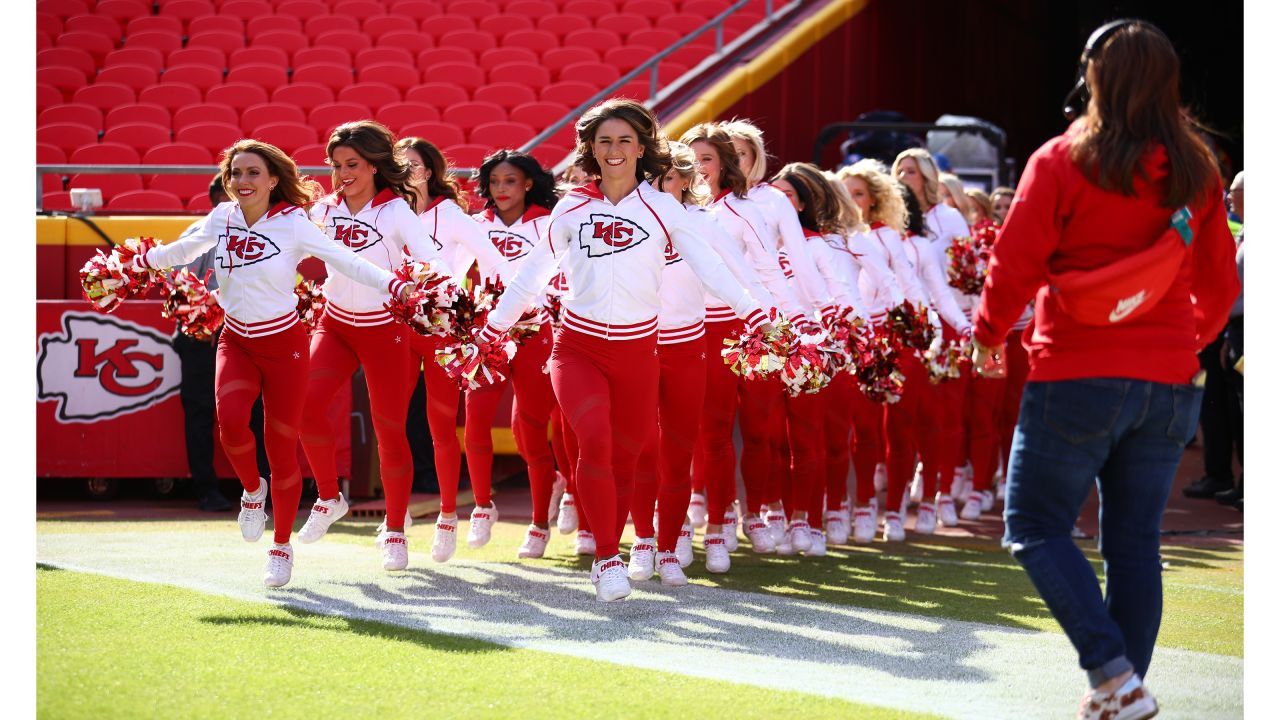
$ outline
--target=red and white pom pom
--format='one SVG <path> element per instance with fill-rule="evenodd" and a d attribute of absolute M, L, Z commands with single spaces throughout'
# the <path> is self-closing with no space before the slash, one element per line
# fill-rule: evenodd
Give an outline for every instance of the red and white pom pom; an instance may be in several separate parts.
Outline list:
<path fill-rule="evenodd" d="M 901 305 L 889 310 L 887 323 L 893 340 L 901 346 L 922 352 L 928 349 L 933 341 L 935 330 L 929 320 L 927 306 L 914 307 L 909 300 L 905 300 Z"/>
<path fill-rule="evenodd" d="M 729 336 L 723 342 L 725 347 L 720 354 L 732 373 L 747 380 L 764 380 L 775 376 L 781 372 L 793 343 L 794 336 L 787 321 L 778 319 L 776 310 L 770 310 L 770 320 L 775 326 L 774 330 L 767 334 L 761 329 L 750 330 L 745 329 Z"/>
<path fill-rule="evenodd" d="M 831 340 L 828 332 L 819 328 L 816 332 L 811 331 L 794 334 L 794 341 L 780 375 L 781 379 L 789 394 L 794 397 L 804 394 L 815 394 L 827 386 L 834 375 L 833 365 L 842 356 L 842 352 Z"/>
<path fill-rule="evenodd" d="M 859 356 L 858 349 L 866 325 L 861 317 L 838 314 L 823 318 L 829 336 L 831 368 L 832 375 L 842 370 L 854 374 Z"/>
<path fill-rule="evenodd" d="M 86 262 L 79 272 L 84 297 L 96 310 L 111 313 L 126 299 L 143 296 L 160 282 L 159 272 L 142 266 L 138 258 L 158 245 L 152 237 L 128 238 L 108 253 L 98 250 L 96 255 Z"/>
<path fill-rule="evenodd" d="M 444 369 L 445 373 L 465 390 L 474 390 L 507 380 L 510 370 L 509 363 L 516 353 L 516 344 L 507 337 L 497 341 L 480 343 L 464 340 L 457 340 L 447 343 L 436 351 L 435 360 Z"/>
<path fill-rule="evenodd" d="M 417 334 L 427 336 L 443 336 L 455 333 L 455 321 L 450 309 L 466 291 L 449 277 L 439 273 L 435 262 L 407 261 L 395 271 L 397 279 L 410 284 L 412 290 L 407 300 L 395 295 L 383 306 L 396 318 L 407 325 Z"/>
<path fill-rule="evenodd" d="M 980 295 L 986 278 L 990 247 L 977 239 L 967 236 L 958 236 L 953 238 L 946 250 L 948 261 L 947 273 L 949 285 L 971 295 Z"/>
<path fill-rule="evenodd" d="M 857 360 L 854 372 L 859 388 L 869 399 L 882 404 L 892 404 L 900 401 L 905 379 L 899 365 L 901 357 L 898 346 L 886 325 L 873 328 L 859 336 Z"/>
<path fill-rule="evenodd" d="M 931 383 L 936 384 L 959 378 L 962 374 L 963 368 L 972 351 L 971 342 L 966 339 L 956 339 L 942 344 L 940 349 L 929 348 L 922 356 L 923 362 Z"/>
<path fill-rule="evenodd" d="M 163 317 L 174 319 L 181 332 L 197 340 L 209 340 L 224 322 L 225 313 L 218 303 L 216 290 L 210 291 L 206 283 L 214 271 L 208 269 L 202 279 L 186 268 L 182 268 L 170 277 L 163 279 L 166 298 L 161 311 Z"/>
<path fill-rule="evenodd" d="M 296 309 L 300 319 L 307 328 L 309 334 L 314 331 L 326 305 L 326 299 L 319 285 L 314 281 L 302 278 L 295 287 L 294 292 L 297 299 Z"/>

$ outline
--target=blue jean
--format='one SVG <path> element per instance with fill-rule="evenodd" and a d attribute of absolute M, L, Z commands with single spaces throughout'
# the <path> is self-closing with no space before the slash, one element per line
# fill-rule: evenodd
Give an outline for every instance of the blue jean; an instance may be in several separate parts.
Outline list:
<path fill-rule="evenodd" d="M 1195 432 L 1203 391 L 1191 385 L 1172 385 L 1117 378 L 1092 378 L 1067 381 L 1029 382 L 1025 387 L 1009 463 L 1004 544 L 1021 564 L 1079 654 L 1079 661 L 1093 688 L 1132 669 L 1142 677 L 1148 670 L 1162 615 L 1160 532 L 1162 515 L 1184 447 Z M 1091 565 L 1070 536 L 1074 524 L 1094 482 L 1099 491 L 1099 548 L 1103 557 L 1106 591 L 1104 598 Z"/>

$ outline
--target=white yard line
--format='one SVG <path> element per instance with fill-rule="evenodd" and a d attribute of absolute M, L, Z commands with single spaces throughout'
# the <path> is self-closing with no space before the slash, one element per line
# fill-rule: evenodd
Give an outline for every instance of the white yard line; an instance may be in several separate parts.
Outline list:
<path fill-rule="evenodd" d="M 655 582 L 641 583 L 628 600 L 612 604 L 597 603 L 585 572 L 527 564 L 457 562 L 433 564 L 423 549 L 412 553 L 410 570 L 393 576 L 380 570 L 380 555 L 373 548 L 341 543 L 296 544 L 294 578 L 286 589 L 270 591 L 260 585 L 268 540 L 251 546 L 229 533 L 168 533 L 126 532 L 38 535 L 37 562 L 67 569 L 175 586 L 252 601 L 285 605 L 328 615 L 372 620 L 433 632 L 472 637 L 506 645 L 781 690 L 789 690 L 959 718 L 1061 718 L 1073 714 L 1085 683 L 1071 647 L 1062 635 L 696 586 L 668 590 Z M 1161 702 L 1161 718 L 1230 718 L 1243 716 L 1242 659 L 1164 648 L 1157 650 L 1149 683 Z"/>

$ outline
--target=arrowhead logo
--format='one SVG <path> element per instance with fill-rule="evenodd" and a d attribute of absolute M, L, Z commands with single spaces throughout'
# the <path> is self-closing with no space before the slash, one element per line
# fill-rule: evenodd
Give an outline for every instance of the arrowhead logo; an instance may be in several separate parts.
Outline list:
<path fill-rule="evenodd" d="M 509 260 L 517 259 L 528 254 L 533 245 L 526 238 L 519 234 L 504 230 L 490 230 L 488 234 L 491 242 L 503 257 Z"/>
<path fill-rule="evenodd" d="M 1122 299 L 1118 301 L 1116 307 L 1111 312 L 1109 316 L 1109 321 L 1113 323 L 1120 322 L 1134 312 L 1146 299 L 1146 291 L 1145 289 L 1130 297 Z"/>
<path fill-rule="evenodd" d="M 223 269 L 231 269 L 254 264 L 272 258 L 280 253 L 279 247 L 266 236 L 243 227 L 229 226 L 226 232 L 218 237 L 218 251 L 216 257 L 219 267 Z"/>
<path fill-rule="evenodd" d="M 580 225 L 578 238 L 580 247 L 588 252 L 588 257 L 604 257 L 636 247 L 648 239 L 649 234 L 645 229 L 628 219 L 600 213 L 592 213 L 587 221 Z"/>
<path fill-rule="evenodd" d="M 383 236 L 375 226 L 353 218 L 340 216 L 332 216 L 326 229 L 335 241 L 343 244 L 355 252 L 361 252 L 383 241 Z"/>

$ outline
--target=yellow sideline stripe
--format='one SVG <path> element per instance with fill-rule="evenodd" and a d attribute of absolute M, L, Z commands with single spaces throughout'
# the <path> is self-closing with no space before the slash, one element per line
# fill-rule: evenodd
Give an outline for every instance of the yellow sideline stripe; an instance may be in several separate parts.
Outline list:
<path fill-rule="evenodd" d="M 36 245 L 66 245 L 66 225 L 67 221 L 65 217 L 38 217 L 36 228 Z"/>
<path fill-rule="evenodd" d="M 744 96 L 758 89 L 803 55 L 811 47 L 865 8 L 869 0 L 834 0 L 800 23 L 765 51 L 747 63 L 733 69 L 682 112 L 663 125 L 668 138 L 677 138 L 694 125 L 715 120 Z"/>

